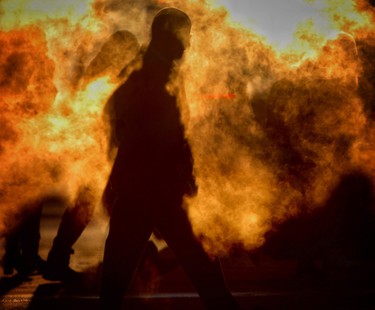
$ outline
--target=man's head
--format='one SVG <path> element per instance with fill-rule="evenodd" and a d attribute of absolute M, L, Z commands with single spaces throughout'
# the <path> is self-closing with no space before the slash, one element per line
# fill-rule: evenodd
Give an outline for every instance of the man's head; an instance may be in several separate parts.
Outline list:
<path fill-rule="evenodd" d="M 175 8 L 165 8 L 160 11 L 157 14 L 154 18 L 152 25 L 151 34 L 152 36 L 150 44 L 170 60 L 178 59 L 182 57 L 184 51 L 190 44 L 190 39 L 191 21 L 187 14 L 182 11 Z"/>

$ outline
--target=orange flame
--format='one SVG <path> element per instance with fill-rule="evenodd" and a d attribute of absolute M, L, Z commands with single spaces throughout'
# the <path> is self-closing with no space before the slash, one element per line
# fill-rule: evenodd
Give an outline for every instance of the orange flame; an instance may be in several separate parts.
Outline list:
<path fill-rule="evenodd" d="M 13 212 L 31 200 L 56 193 L 74 201 L 81 186 L 89 186 L 95 194 L 91 203 L 98 204 L 111 164 L 107 157 L 107 126 L 103 117 L 104 105 L 119 82 L 114 67 L 100 75 L 84 76 L 88 67 L 112 33 L 124 28 L 136 35 L 140 43 L 147 43 L 150 22 L 155 12 L 162 6 L 171 5 L 186 11 L 193 21 L 191 48 L 187 51 L 182 67 L 191 122 L 185 126 L 193 149 L 199 193 L 196 198 L 188 201 L 189 212 L 196 234 L 205 236 L 205 247 L 212 253 L 227 251 L 236 243 L 249 250 L 262 244 L 264 234 L 276 222 L 298 213 L 304 208 L 315 208 L 321 205 L 344 170 L 359 166 L 375 175 L 372 141 L 375 134 L 373 120 L 374 110 L 370 98 L 375 98 L 375 90 L 371 58 L 375 49 L 374 9 L 363 0 L 345 2 L 334 0 L 306 1 L 313 10 L 311 16 L 297 21 L 293 41 L 281 48 L 250 25 L 235 19 L 236 13 L 229 8 L 204 1 L 91 1 L 50 1 L 47 5 L 41 0 L 1 1 L 2 13 L 0 39 L 2 49 L 0 55 L 1 124 L 0 141 L 1 172 L 0 189 L 2 210 Z M 4 211 L 0 217 L 0 229 L 4 231 Z M 138 48 L 135 44 L 126 48 L 134 54 Z"/>

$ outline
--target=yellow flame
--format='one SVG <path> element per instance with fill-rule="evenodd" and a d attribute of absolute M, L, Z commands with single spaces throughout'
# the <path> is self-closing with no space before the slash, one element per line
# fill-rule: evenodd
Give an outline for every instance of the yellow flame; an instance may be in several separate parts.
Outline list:
<path fill-rule="evenodd" d="M 205 246 L 212 253 L 228 250 L 232 244 L 240 244 L 248 250 L 263 243 L 263 235 L 273 224 L 301 211 L 303 204 L 313 208 L 322 205 L 343 170 L 353 165 L 362 165 L 374 173 L 372 139 L 375 131 L 364 106 L 366 100 L 360 91 L 366 82 L 367 92 L 374 89 L 365 73 L 363 48 L 371 49 L 374 36 L 374 13 L 359 1 L 278 1 L 268 2 L 268 16 L 277 13 L 280 21 L 291 18 L 286 8 L 293 3 L 304 10 L 301 16 L 293 16 L 293 23 L 280 35 L 285 42 L 276 42 L 273 33 L 264 30 L 271 18 L 261 25 L 256 17 L 265 13 L 252 8 L 267 8 L 266 1 L 237 1 L 238 5 L 248 5 L 249 11 L 242 10 L 240 18 L 232 1 L 190 1 L 170 0 L 158 4 L 176 6 L 186 11 L 193 21 L 192 39 L 181 69 L 184 76 L 190 121 L 186 126 L 195 158 L 195 167 L 199 188 L 199 196 L 188 201 L 189 214 L 197 234 L 205 235 Z M 107 158 L 107 144 L 106 125 L 102 113 L 107 100 L 117 85 L 114 72 L 82 82 L 86 68 L 112 33 L 120 29 L 132 30 L 142 43 L 147 42 L 150 23 L 156 10 L 147 10 L 143 1 L 128 4 L 114 1 L 18 1 L 1 1 L 2 16 L 0 27 L 6 31 L 3 35 L 14 39 L 8 46 L 11 50 L 0 54 L 0 80 L 7 76 L 6 64 L 14 60 L 13 71 L 19 71 L 5 87 L 1 105 L 6 135 L 0 133 L 1 181 L 2 204 L 8 208 L 15 207 L 53 190 L 74 200 L 80 188 L 87 186 L 95 189 L 94 203 L 98 204 L 111 164 Z M 25 64 L 16 67 L 21 59 Z"/>

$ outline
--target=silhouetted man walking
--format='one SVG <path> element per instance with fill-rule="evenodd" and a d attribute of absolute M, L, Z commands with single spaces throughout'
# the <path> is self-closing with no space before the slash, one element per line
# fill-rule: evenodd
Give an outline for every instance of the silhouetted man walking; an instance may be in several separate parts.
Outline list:
<path fill-rule="evenodd" d="M 74 204 L 66 209 L 63 215 L 55 238 L 44 268 L 43 277 L 48 280 L 76 283 L 82 279 L 82 275 L 69 267 L 70 259 L 70 255 L 74 252 L 72 248 L 85 229 L 92 217 L 95 205 L 95 195 L 92 194 L 94 190 L 90 184 L 83 184 L 78 190 L 74 200 Z M 125 30 L 118 30 L 104 43 L 100 51 L 89 65 L 81 79 L 86 83 L 101 75 L 107 75 L 111 74 L 117 76 L 133 59 L 137 54 L 139 47 L 136 37 L 131 33 Z M 116 51 L 123 49 L 122 56 Z"/>
<path fill-rule="evenodd" d="M 134 71 L 127 80 L 116 92 L 114 96 L 117 119 L 117 133 L 120 144 L 112 172 L 110 181 L 118 196 L 114 204 L 111 217 L 109 233 L 105 247 L 100 301 L 102 310 L 120 309 L 123 300 L 145 246 L 154 228 L 158 229 L 183 266 L 198 291 L 207 309 L 239 309 L 238 305 L 228 290 L 218 261 L 211 261 L 194 235 L 186 214 L 181 206 L 184 194 L 194 194 L 195 185 L 192 170 L 192 159 L 189 145 L 186 141 L 178 104 L 180 89 L 176 83 L 172 84 L 171 77 L 177 68 L 176 62 L 182 58 L 185 48 L 189 46 L 191 22 L 188 16 L 182 11 L 172 8 L 167 8 L 160 11 L 153 20 L 151 41 L 143 56 L 141 69 Z"/>

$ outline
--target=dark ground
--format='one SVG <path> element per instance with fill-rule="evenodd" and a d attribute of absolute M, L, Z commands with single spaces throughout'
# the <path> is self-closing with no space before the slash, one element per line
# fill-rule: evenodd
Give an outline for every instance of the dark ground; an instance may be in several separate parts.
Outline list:
<path fill-rule="evenodd" d="M 244 309 L 338 309 L 342 310 L 355 309 L 375 309 L 375 285 L 372 274 L 366 272 L 366 266 L 357 266 L 348 273 L 344 271 L 333 276 L 329 276 L 313 271 L 297 276 L 297 259 L 276 259 L 263 254 L 258 255 L 257 259 L 251 258 L 248 253 L 240 253 L 222 259 L 223 268 L 229 287 Z M 35 274 L 27 279 L 21 279 L 16 275 L 4 277 L 1 271 L 0 286 L 0 309 L 62 309 L 75 310 L 96 309 L 98 301 L 98 281 L 105 237 L 107 229 L 107 224 L 94 219 L 87 228 L 75 247 L 75 253 L 72 257 L 71 265 L 74 269 L 85 272 L 85 280 L 83 284 L 73 285 L 67 287 L 58 282 L 50 282 Z M 142 271 L 137 272 L 131 291 L 125 300 L 124 309 L 182 309 L 203 309 L 201 301 L 181 268 L 177 267 L 162 274 L 151 264 L 146 263 Z M 45 259 L 57 229 L 61 212 L 53 209 L 46 210 L 42 221 L 40 255 Z M 166 259 L 172 255 L 165 249 L 162 254 Z"/>

